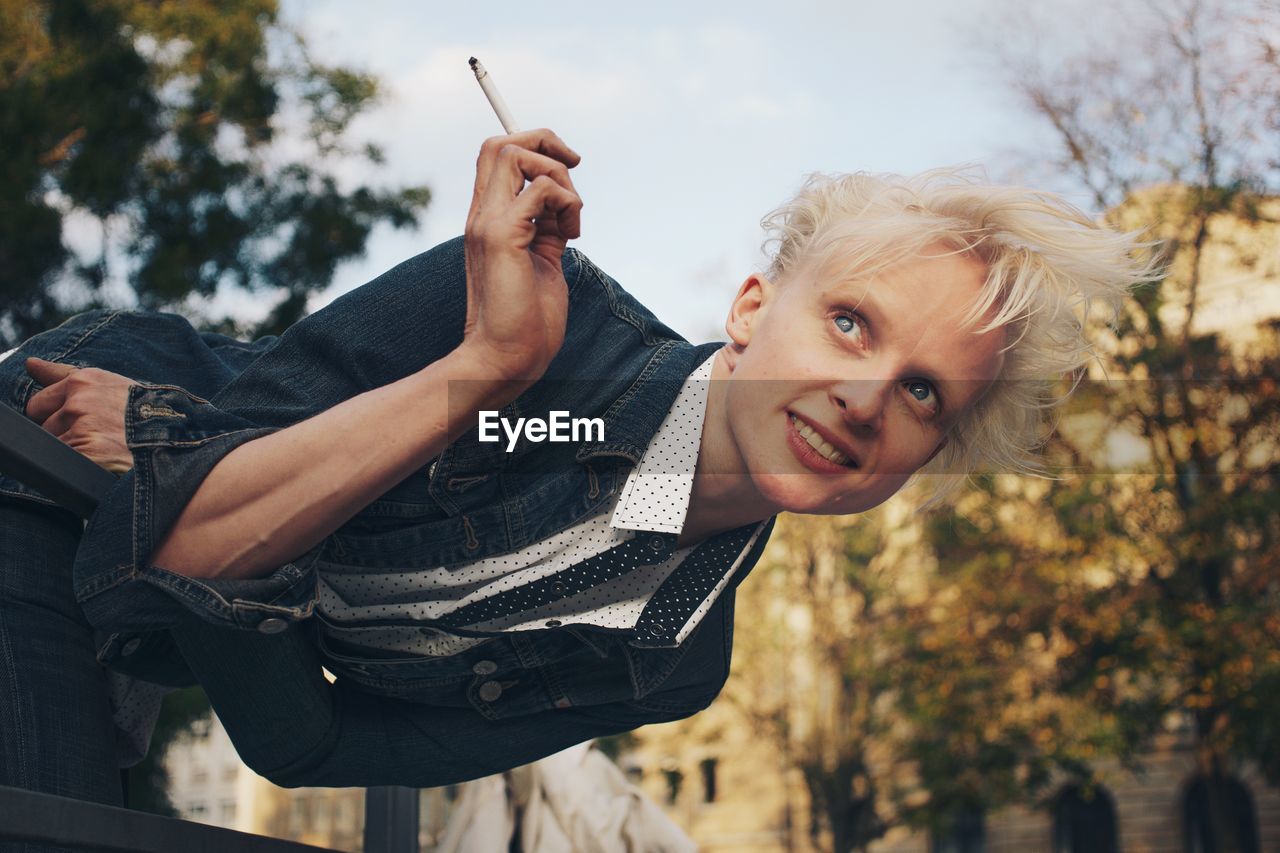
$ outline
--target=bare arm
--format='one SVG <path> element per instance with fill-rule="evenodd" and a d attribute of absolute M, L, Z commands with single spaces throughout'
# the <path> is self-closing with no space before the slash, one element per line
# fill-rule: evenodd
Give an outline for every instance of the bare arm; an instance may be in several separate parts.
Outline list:
<path fill-rule="evenodd" d="M 260 577 L 311 548 L 402 479 L 442 452 L 457 435 L 474 426 L 478 409 L 497 409 L 511 400 L 501 381 L 481 382 L 485 368 L 462 349 L 397 382 L 365 392 L 293 426 L 241 445 L 214 466 L 151 557 L 152 564 L 192 577 Z"/>

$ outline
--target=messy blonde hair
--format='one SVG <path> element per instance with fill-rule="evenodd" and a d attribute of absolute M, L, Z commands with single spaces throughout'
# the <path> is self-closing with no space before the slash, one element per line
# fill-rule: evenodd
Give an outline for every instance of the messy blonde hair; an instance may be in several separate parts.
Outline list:
<path fill-rule="evenodd" d="M 797 195 L 761 220 L 767 235 L 763 248 L 771 261 L 766 274 L 781 283 L 788 272 L 809 264 L 837 280 L 868 278 L 939 243 L 983 261 L 988 271 L 985 283 L 965 322 L 978 334 L 1004 326 L 1009 330 L 1004 362 L 997 382 L 953 425 L 945 448 L 911 478 L 930 477 L 924 507 L 942 501 L 973 471 L 990 468 L 1045 477 L 1048 472 L 1038 453 L 1045 441 L 1045 413 L 1068 398 L 1095 353 L 1084 332 L 1085 319 L 1098 307 L 1113 326 L 1126 294 L 1136 285 L 1159 277 L 1159 263 L 1139 233 L 1122 233 L 1099 223 L 1055 194 L 1013 186 L 992 185 L 974 168 L 945 168 L 907 177 L 889 174 L 811 174 Z M 1075 380 L 1065 393 L 1054 392 L 1065 375 Z M 979 327 L 989 310 L 994 315 Z"/>

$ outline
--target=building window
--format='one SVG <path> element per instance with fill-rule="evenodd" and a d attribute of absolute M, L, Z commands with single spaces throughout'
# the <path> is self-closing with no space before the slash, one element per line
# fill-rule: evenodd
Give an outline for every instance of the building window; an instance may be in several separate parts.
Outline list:
<path fill-rule="evenodd" d="M 208 772 L 206 767 L 197 764 L 192 767 L 191 777 L 193 784 L 204 784 L 208 779 Z"/>
<path fill-rule="evenodd" d="M 1061 791 L 1054 802 L 1054 853 L 1117 853 L 1118 846 L 1115 810 L 1111 796 L 1100 786 L 1086 788 L 1076 785 L 1071 785 Z"/>
<path fill-rule="evenodd" d="M 224 825 L 229 825 L 235 823 L 237 812 L 237 803 L 233 800 L 223 800 L 220 805 L 221 814 L 220 819 Z"/>
<path fill-rule="evenodd" d="M 715 802 L 717 791 L 716 782 L 717 758 L 709 758 L 702 761 L 700 765 L 703 789 L 703 803 L 709 803 Z"/>
<path fill-rule="evenodd" d="M 1184 849 L 1189 853 L 1218 853 L 1229 850 L 1241 853 L 1258 853 L 1259 849 L 1256 819 L 1252 799 L 1247 789 L 1238 779 L 1228 776 L 1219 777 L 1215 780 L 1222 799 L 1222 817 L 1223 825 L 1215 828 L 1212 817 L 1209 780 L 1202 776 L 1193 780 L 1186 793 L 1183 804 Z"/>
<path fill-rule="evenodd" d="M 667 803 L 672 806 L 677 802 L 679 795 L 683 779 L 683 773 L 678 769 L 670 769 L 664 768 L 662 772 L 667 788 Z"/>
<path fill-rule="evenodd" d="M 931 839 L 931 853 L 985 853 L 985 830 L 983 814 L 980 810 L 966 806 L 958 810 L 944 828 L 933 833 Z"/>
<path fill-rule="evenodd" d="M 194 802 L 190 804 L 188 811 L 188 816 L 193 819 L 200 820 L 204 818 L 207 813 L 207 808 L 204 802 Z"/>

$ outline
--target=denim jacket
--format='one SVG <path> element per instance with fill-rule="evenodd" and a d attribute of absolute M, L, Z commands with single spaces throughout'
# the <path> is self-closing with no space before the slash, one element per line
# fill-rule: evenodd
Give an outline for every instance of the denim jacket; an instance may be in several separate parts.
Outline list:
<path fill-rule="evenodd" d="M 451 352 L 461 342 L 466 305 L 463 245 L 460 237 L 417 256 L 294 325 L 281 336 L 248 343 L 194 330 L 175 315 L 127 311 L 89 312 L 27 342 L 0 369 L 8 404 L 21 411 L 37 388 L 20 367 L 24 355 L 112 370 L 143 383 L 130 389 L 125 428 L 135 467 L 119 479 L 87 524 L 75 567 L 76 594 L 87 617 L 104 635 L 98 658 L 114 668 L 166 684 L 200 679 L 246 761 L 280 784 L 439 784 L 504 769 L 590 737 L 690 715 L 709 704 L 727 679 L 732 641 L 733 590 L 758 559 L 773 525 L 770 519 L 712 609 L 684 644 L 666 646 L 596 631 L 553 629 L 496 636 L 457 655 L 431 660 L 328 645 L 314 628 L 318 570 L 340 571 L 343 565 L 413 568 L 466 563 L 523 548 L 597 513 L 637 463 L 688 375 L 722 344 L 690 345 L 575 249 L 564 254 L 570 305 L 565 342 L 543 378 L 500 412 L 504 418 L 547 416 L 552 409 L 605 420 L 604 439 L 577 443 L 485 443 L 473 428 L 314 548 L 261 579 L 191 579 L 152 565 L 149 556 L 210 469 L 231 450 L 252 439 L 298 422 L 362 392 L 398 380 Z M 520 742 L 493 756 L 422 754 L 419 717 L 483 735 L 499 725 Z M 686 559 L 716 551 L 737 554 L 756 530 L 753 524 L 709 538 Z M 648 533 L 656 562 L 671 556 L 676 535 Z M 0 493 L 43 501 L 26 486 L 0 476 Z M 332 688 L 315 678 L 321 664 L 338 678 Z M 407 726 L 397 746 L 387 738 Z"/>

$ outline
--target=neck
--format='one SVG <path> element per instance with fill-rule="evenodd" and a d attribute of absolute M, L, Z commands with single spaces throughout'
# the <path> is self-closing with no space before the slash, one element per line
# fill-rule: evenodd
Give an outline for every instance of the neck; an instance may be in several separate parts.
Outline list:
<path fill-rule="evenodd" d="M 687 547 L 719 533 L 768 518 L 780 511 L 758 492 L 733 442 L 726 415 L 725 397 L 729 389 L 731 372 L 722 350 L 715 354 L 699 451 L 689 506 L 681 533 L 677 541 L 677 547 Z"/>

